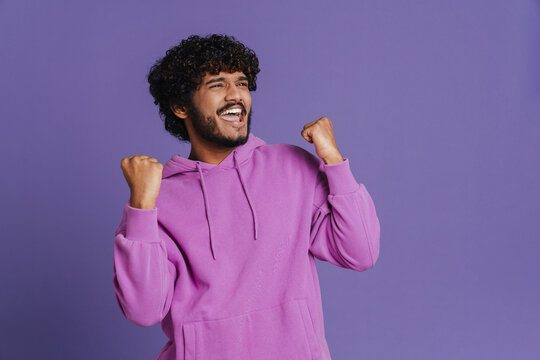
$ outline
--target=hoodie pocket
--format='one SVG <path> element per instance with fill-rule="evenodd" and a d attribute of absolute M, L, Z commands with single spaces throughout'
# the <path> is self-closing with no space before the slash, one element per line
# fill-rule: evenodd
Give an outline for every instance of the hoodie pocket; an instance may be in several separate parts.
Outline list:
<path fill-rule="evenodd" d="M 192 322 L 183 324 L 182 328 L 184 338 L 185 360 L 236 360 L 240 359 L 265 360 L 285 359 L 306 360 L 319 360 L 321 356 L 320 348 L 308 307 L 305 299 L 294 299 L 273 307 L 223 319 Z"/>

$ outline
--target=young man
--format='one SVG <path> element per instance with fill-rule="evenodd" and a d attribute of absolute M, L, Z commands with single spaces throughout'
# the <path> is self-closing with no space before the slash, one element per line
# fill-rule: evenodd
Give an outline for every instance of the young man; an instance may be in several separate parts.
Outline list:
<path fill-rule="evenodd" d="M 320 290 L 314 257 L 348 269 L 363 271 L 374 266 L 379 254 L 380 225 L 373 202 L 365 186 L 356 182 L 347 159 L 342 157 L 336 145 L 330 120 L 324 117 L 305 125 L 301 132 L 303 138 L 314 145 L 317 157 L 297 146 L 286 144 L 268 144 L 250 132 L 252 110 L 250 91 L 255 91 L 258 60 L 254 53 L 231 36 L 213 35 L 207 37 L 191 36 L 172 48 L 152 68 L 148 76 L 150 91 L 170 133 L 192 145 L 188 159 L 175 154 L 163 167 L 154 157 L 135 155 L 122 159 L 121 166 L 131 192 L 114 239 L 114 291 L 124 317 L 137 325 L 148 326 L 160 323 L 169 340 L 155 359 L 290 360 L 331 359 L 325 336 Z"/>

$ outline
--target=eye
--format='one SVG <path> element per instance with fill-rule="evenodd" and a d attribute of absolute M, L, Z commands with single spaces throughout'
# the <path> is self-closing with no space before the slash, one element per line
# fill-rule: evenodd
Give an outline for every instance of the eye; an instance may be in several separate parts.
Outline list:
<path fill-rule="evenodd" d="M 210 86 L 210 88 L 221 86 L 223 85 L 221 84 L 218 84 Z"/>
<path fill-rule="evenodd" d="M 248 83 L 247 82 L 243 82 L 238 85 L 247 86 L 248 86 Z"/>

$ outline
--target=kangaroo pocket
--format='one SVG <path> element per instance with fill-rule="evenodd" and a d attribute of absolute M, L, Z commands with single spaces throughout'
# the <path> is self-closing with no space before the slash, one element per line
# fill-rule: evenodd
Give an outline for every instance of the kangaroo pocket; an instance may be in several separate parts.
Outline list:
<path fill-rule="evenodd" d="M 312 319 L 305 299 L 294 299 L 273 307 L 223 319 L 186 323 L 182 325 L 184 340 L 185 360 L 237 360 L 241 359 L 264 360 L 286 359 L 305 360 L 320 359 L 320 348 L 318 340 L 315 334 Z"/>

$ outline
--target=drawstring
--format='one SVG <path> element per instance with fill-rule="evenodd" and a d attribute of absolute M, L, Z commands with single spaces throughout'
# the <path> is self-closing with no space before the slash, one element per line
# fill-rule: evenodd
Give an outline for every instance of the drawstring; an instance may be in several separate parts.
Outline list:
<path fill-rule="evenodd" d="M 253 205 L 251 201 L 246 187 L 241 174 L 238 164 L 237 156 L 237 152 L 238 151 L 234 150 L 234 155 L 235 167 L 238 173 L 241 183 L 252 212 L 252 216 L 253 216 L 255 240 L 258 238 L 258 231 L 257 220 L 255 210 Z"/>
<path fill-rule="evenodd" d="M 200 176 L 205 206 L 205 210 L 208 223 L 209 230 L 209 234 L 211 250 L 214 259 L 216 259 L 215 251 L 214 249 L 212 235 L 212 230 L 210 216 L 209 210 L 209 206 L 207 198 L 206 188 L 203 175 L 199 162 L 197 161 L 196 163 Z"/>
<path fill-rule="evenodd" d="M 200 175 L 202 189 L 205 206 L 206 217 L 208 222 L 209 232 L 210 245 L 213 258 L 216 260 L 216 256 L 213 241 L 213 236 L 210 215 L 208 197 L 205 184 L 202 170 L 198 161 L 197 160 L 196 165 Z M 245 194 L 251 210 L 254 224 L 254 240 L 258 240 L 258 226 L 256 214 L 255 209 L 250 198 L 248 191 L 243 179 L 238 163 L 237 155 L 237 151 L 233 149 L 234 153 L 235 170 L 236 169 L 239 176 L 242 187 Z"/>

